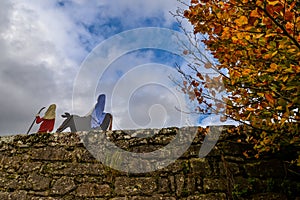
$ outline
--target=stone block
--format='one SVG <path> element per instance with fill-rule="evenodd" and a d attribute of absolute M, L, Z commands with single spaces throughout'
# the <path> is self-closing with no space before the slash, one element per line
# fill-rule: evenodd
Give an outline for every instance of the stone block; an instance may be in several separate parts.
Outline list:
<path fill-rule="evenodd" d="M 181 158 L 185 158 L 186 160 L 186 158 L 197 157 L 199 156 L 199 152 L 201 145 L 197 144 L 192 144 L 188 149 L 181 157 Z"/>
<path fill-rule="evenodd" d="M 2 170 L 11 173 L 15 173 L 21 167 L 22 163 L 22 157 L 21 155 L 11 156 L 0 154 L 0 170 Z"/>
<path fill-rule="evenodd" d="M 0 189 L 2 188 L 4 190 L 12 190 L 12 191 L 25 189 L 26 188 L 26 184 L 27 180 L 26 181 L 26 176 L 23 175 L 11 174 L 0 173 Z"/>
<path fill-rule="evenodd" d="M 205 192 L 203 190 L 203 178 L 199 177 L 200 176 L 195 176 L 196 191 L 201 193 Z"/>
<path fill-rule="evenodd" d="M 172 163 L 166 167 L 161 170 L 161 171 L 175 174 L 178 173 L 182 172 L 184 173 L 188 173 L 190 170 L 189 164 L 187 160 L 176 160 L 176 161 Z"/>
<path fill-rule="evenodd" d="M 33 149 L 27 153 L 32 157 L 30 158 L 34 160 L 38 160 L 43 161 L 41 160 L 50 161 L 72 161 L 73 155 L 72 157 L 72 152 L 66 150 L 65 148 L 61 147 L 46 147 L 42 148 L 39 148 Z"/>
<path fill-rule="evenodd" d="M 80 175 L 103 175 L 105 171 L 104 167 L 102 164 L 98 163 L 72 163 L 56 162 L 52 162 L 54 163 L 50 163 L 45 166 L 42 171 L 46 174 L 57 175 L 75 176 Z"/>
<path fill-rule="evenodd" d="M 139 194 L 150 195 L 157 189 L 156 181 L 154 178 L 150 177 L 117 177 L 115 181 L 115 192 L 119 195 L 135 195 Z"/>
<path fill-rule="evenodd" d="M 235 177 L 233 182 L 230 183 L 232 188 L 232 191 L 233 195 L 239 198 L 245 197 L 249 196 L 252 192 L 253 191 L 255 190 L 254 185 L 255 185 L 256 187 L 257 183 L 254 183 L 254 180 L 250 180 L 241 176 L 237 176 L 239 177 Z"/>
<path fill-rule="evenodd" d="M 221 176 L 225 176 L 236 175 L 234 176 L 241 174 L 240 167 L 237 163 L 229 162 L 220 162 L 219 164 L 220 174 Z"/>
<path fill-rule="evenodd" d="M 27 188 L 34 191 L 46 190 L 49 189 L 51 180 L 51 178 L 40 175 L 36 173 L 33 173 L 29 175 L 26 181 L 26 188 Z"/>
<path fill-rule="evenodd" d="M 53 146 L 64 146 L 68 147 L 81 146 L 83 145 L 81 141 L 80 135 L 77 133 L 66 132 L 64 133 L 57 133 L 51 134 L 48 140 L 50 145 L 51 143 L 52 145 Z"/>
<path fill-rule="evenodd" d="M 267 161 L 262 161 L 253 163 L 249 163 L 244 165 L 244 169 L 246 173 L 249 177 L 275 177 L 273 178 L 280 177 L 285 177 L 286 174 L 283 163 L 281 161 L 277 160 L 271 160 Z"/>
<path fill-rule="evenodd" d="M 175 177 L 173 176 L 169 176 L 170 186 L 171 191 L 174 193 L 176 190 Z"/>
<path fill-rule="evenodd" d="M 176 189 L 176 196 L 182 196 L 182 194 L 184 190 L 184 175 L 182 174 L 177 174 L 175 175 Z"/>
<path fill-rule="evenodd" d="M 0 199 L 3 200 L 9 199 L 10 192 L 4 192 L 0 191 Z"/>
<path fill-rule="evenodd" d="M 90 152 L 83 147 L 79 147 L 79 148 L 74 149 L 73 153 L 74 159 L 75 160 L 78 162 L 90 162 L 88 163 L 98 162 L 93 156 Z"/>
<path fill-rule="evenodd" d="M 74 192 L 74 194 L 75 196 L 87 198 L 88 197 L 101 197 L 110 196 L 112 191 L 109 185 L 105 184 L 104 185 L 100 185 L 96 183 L 85 183 L 80 185 L 79 185 Z"/>
<path fill-rule="evenodd" d="M 60 200 L 63 198 L 59 197 L 49 197 L 37 196 L 34 196 L 30 197 L 30 200 Z M 64 197 L 64 200 L 70 200 L 74 197 L 68 198 L 69 197 Z"/>
<path fill-rule="evenodd" d="M 131 200 L 176 200 L 176 198 L 174 197 L 169 197 L 158 195 L 154 195 L 150 197 L 142 196 L 134 196 L 129 198 L 128 200 L 130 199 Z"/>
<path fill-rule="evenodd" d="M 193 173 L 198 175 L 202 177 L 210 176 L 212 173 L 212 171 L 209 164 L 208 160 L 205 158 L 194 158 L 190 160 L 190 164 L 192 172 Z"/>
<path fill-rule="evenodd" d="M 73 178 L 67 177 L 61 177 L 61 178 L 55 181 L 50 191 L 52 193 L 50 194 L 59 195 L 64 195 L 73 190 L 76 186 L 73 180 Z"/>
<path fill-rule="evenodd" d="M 227 200 L 227 197 L 225 193 L 209 193 L 211 194 L 206 194 L 192 195 L 187 198 L 187 200 Z"/>
<path fill-rule="evenodd" d="M 15 191 L 10 194 L 8 199 L 11 200 L 18 200 L 27 199 L 28 195 L 27 197 L 27 192 L 22 190 L 18 190 L 20 191 Z"/>
<path fill-rule="evenodd" d="M 262 194 L 257 194 L 252 196 L 251 199 L 254 200 L 285 200 L 289 199 L 283 194 L 273 193 L 260 193 Z"/>
<path fill-rule="evenodd" d="M 208 178 L 204 178 L 203 181 L 203 186 L 204 190 L 206 193 L 214 191 L 226 191 L 227 187 L 227 184 L 225 180 L 223 179 Z"/>
<path fill-rule="evenodd" d="M 129 198 L 127 197 L 115 197 L 113 198 L 109 199 L 111 200 L 129 200 Z"/>
<path fill-rule="evenodd" d="M 189 174 L 186 178 L 185 182 L 186 186 L 185 185 L 186 189 L 185 187 L 187 193 L 189 194 L 193 194 L 196 190 L 196 180 L 194 176 L 194 175 Z"/>
<path fill-rule="evenodd" d="M 158 181 L 158 193 L 166 193 L 170 192 L 170 183 L 168 178 L 159 178 Z"/>
<path fill-rule="evenodd" d="M 251 148 L 251 146 L 238 143 L 232 143 L 224 141 L 222 141 L 217 145 L 219 149 L 223 152 L 224 152 L 225 155 L 230 156 L 238 156 L 243 155 L 242 153 L 246 150 L 250 148 Z"/>
<path fill-rule="evenodd" d="M 32 173 L 30 172 L 38 171 L 40 170 L 42 166 L 42 162 L 23 162 L 23 163 L 19 170 L 18 169 L 18 173 L 23 174 Z"/>

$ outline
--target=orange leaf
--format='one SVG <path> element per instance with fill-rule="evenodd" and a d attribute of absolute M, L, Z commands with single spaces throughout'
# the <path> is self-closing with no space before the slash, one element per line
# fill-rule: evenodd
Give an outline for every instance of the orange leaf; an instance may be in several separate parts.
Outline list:
<path fill-rule="evenodd" d="M 271 63 L 270 67 L 271 68 L 267 70 L 270 72 L 273 72 L 277 70 L 278 66 L 277 64 L 273 63 Z"/>
<path fill-rule="evenodd" d="M 253 17 L 260 18 L 261 16 L 258 12 L 256 8 L 255 10 L 251 11 L 250 16 L 251 17 Z"/>
<path fill-rule="evenodd" d="M 190 83 L 195 87 L 198 87 L 199 86 L 199 82 L 194 80 Z"/>
<path fill-rule="evenodd" d="M 290 21 L 292 20 L 294 16 L 293 12 L 286 10 L 288 11 L 286 11 L 284 16 L 285 20 Z"/>
<path fill-rule="evenodd" d="M 296 1 L 295 1 L 293 2 L 292 2 L 288 10 L 289 11 L 293 9 L 296 4 Z"/>
<path fill-rule="evenodd" d="M 292 23 L 288 22 L 287 22 L 285 26 L 287 30 L 289 30 L 293 29 L 294 25 Z"/>
<path fill-rule="evenodd" d="M 251 72 L 253 70 L 249 69 L 244 69 L 242 72 L 243 77 L 244 76 L 248 76 Z"/>
<path fill-rule="evenodd" d="M 244 151 L 243 154 L 246 158 L 249 158 L 249 154 L 248 156 L 247 151 Z"/>
<path fill-rule="evenodd" d="M 201 73 L 198 72 L 197 75 L 198 78 L 199 76 L 199 79 L 204 80 L 204 78 Z"/>
<path fill-rule="evenodd" d="M 271 94 L 265 94 L 265 98 L 272 104 L 276 103 L 275 102 L 275 101 Z"/>

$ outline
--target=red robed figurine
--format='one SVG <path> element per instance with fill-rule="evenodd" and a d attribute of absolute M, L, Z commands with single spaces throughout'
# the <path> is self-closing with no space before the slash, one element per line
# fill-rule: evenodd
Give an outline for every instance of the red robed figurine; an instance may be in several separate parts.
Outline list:
<path fill-rule="evenodd" d="M 44 133 L 51 132 L 53 130 L 55 122 L 55 118 L 56 112 L 55 114 L 56 109 L 56 105 L 55 104 L 51 104 L 45 113 L 44 117 L 41 118 L 38 114 L 36 117 L 36 122 L 37 124 L 41 123 L 40 127 L 38 131 L 38 133 Z"/>

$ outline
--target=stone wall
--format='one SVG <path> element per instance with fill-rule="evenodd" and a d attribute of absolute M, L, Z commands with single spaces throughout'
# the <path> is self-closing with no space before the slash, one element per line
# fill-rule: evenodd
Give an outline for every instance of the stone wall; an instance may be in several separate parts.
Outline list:
<path fill-rule="evenodd" d="M 204 158 L 199 158 L 198 154 L 207 129 L 198 128 L 198 133 L 189 149 L 178 159 L 167 167 L 153 172 L 136 174 L 131 174 L 115 170 L 100 163 L 86 149 L 81 136 L 87 133 L 67 133 L 20 135 L 0 137 L 0 200 L 13 199 L 19 200 L 24 199 L 48 200 L 65 199 L 103 199 L 124 200 L 128 199 L 139 200 L 161 199 L 168 200 L 185 199 L 190 200 L 257 199 L 276 199 L 280 200 L 289 199 L 300 199 L 299 168 L 293 168 L 280 157 L 270 156 L 258 159 L 247 158 L 242 154 L 249 145 L 237 141 L 235 134 L 228 134 L 228 130 L 235 127 L 226 127 L 213 150 Z M 124 149 L 134 152 L 149 152 L 168 144 L 178 132 L 177 127 L 159 130 L 148 130 L 126 131 L 100 132 L 96 134 L 105 134 L 113 142 Z M 135 137 L 139 134 L 155 134 L 151 138 L 132 137 L 133 132 Z"/>

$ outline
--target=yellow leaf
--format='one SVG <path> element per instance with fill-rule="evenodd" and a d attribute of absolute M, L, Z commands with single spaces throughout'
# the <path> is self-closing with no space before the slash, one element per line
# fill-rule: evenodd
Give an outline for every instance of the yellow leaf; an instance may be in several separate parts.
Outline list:
<path fill-rule="evenodd" d="M 239 39 L 243 39 L 244 38 L 244 34 L 240 32 L 237 33 L 237 38 Z"/>
<path fill-rule="evenodd" d="M 294 48 L 290 49 L 288 49 L 287 52 L 289 53 L 293 53 L 297 50 Z"/>
<path fill-rule="evenodd" d="M 264 93 L 257 93 L 258 96 L 263 97 L 264 97 Z"/>
<path fill-rule="evenodd" d="M 289 78 L 288 74 L 287 76 L 284 76 L 282 80 L 284 81 L 282 82 L 286 82 Z"/>
<path fill-rule="evenodd" d="M 237 40 L 239 39 L 235 36 L 234 36 L 231 38 L 233 42 L 239 41 Z"/>
<path fill-rule="evenodd" d="M 273 6 L 279 3 L 281 3 L 277 0 L 268 0 L 268 2 L 267 0 L 268 4 L 273 5 Z"/>
<path fill-rule="evenodd" d="M 241 16 L 241 17 L 237 19 L 234 21 L 238 26 L 242 26 L 246 24 L 248 24 L 248 18 L 245 16 Z"/>
<path fill-rule="evenodd" d="M 250 35 L 246 35 L 245 38 L 246 40 L 250 40 L 251 39 Z"/>
<path fill-rule="evenodd" d="M 221 12 L 218 12 L 217 15 L 218 18 L 221 19 L 223 17 Z"/>
<path fill-rule="evenodd" d="M 262 37 L 263 36 L 265 35 L 263 34 L 259 34 L 254 38 L 258 39 Z"/>
<path fill-rule="evenodd" d="M 262 0 L 257 0 L 256 3 L 257 6 L 259 6 L 263 5 L 264 1 Z"/>
<path fill-rule="evenodd" d="M 256 110 L 256 109 L 251 107 L 247 107 L 246 110 L 252 112 Z"/>
<path fill-rule="evenodd" d="M 268 37 L 272 37 L 278 35 L 274 33 L 270 33 L 265 36 L 267 38 Z"/>
<path fill-rule="evenodd" d="M 276 55 L 278 52 L 279 51 L 276 51 L 271 54 L 272 56 L 272 57 Z"/>

